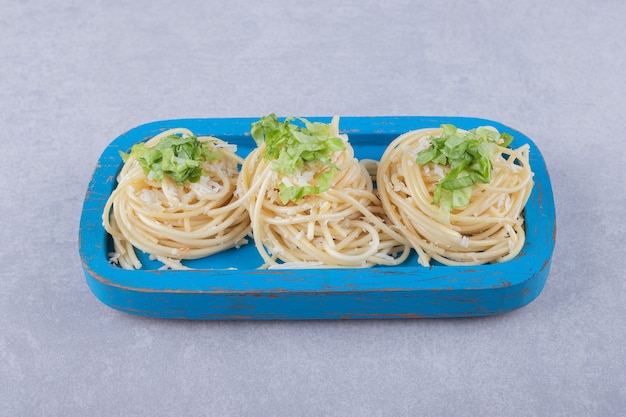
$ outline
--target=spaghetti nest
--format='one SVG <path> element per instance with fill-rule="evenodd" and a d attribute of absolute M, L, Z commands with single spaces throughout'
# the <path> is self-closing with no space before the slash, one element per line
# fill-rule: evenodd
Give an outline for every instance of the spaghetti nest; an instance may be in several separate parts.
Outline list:
<path fill-rule="evenodd" d="M 532 190 L 533 184 L 528 145 L 513 149 L 495 144 L 492 161 L 493 167 L 491 179 L 488 183 L 477 183 L 472 186 L 468 202 L 462 207 L 454 207 L 448 213 L 432 201 L 436 199 L 438 185 L 446 175 L 450 173 L 451 168 L 431 162 L 421 165 L 416 162 L 416 156 L 431 145 L 431 139 L 442 136 L 443 128 L 429 128 L 408 132 L 398 137 L 390 144 L 381 158 L 377 174 L 377 182 L 381 201 L 389 218 L 417 252 L 419 263 L 427 267 L 433 259 L 444 265 L 474 265 L 507 261 L 516 256 L 522 249 L 525 239 L 523 210 Z"/>
<path fill-rule="evenodd" d="M 123 269 L 138 269 L 142 266 L 133 248 L 139 249 L 173 269 L 187 269 L 179 261 L 205 257 L 246 243 L 246 236 L 250 230 L 250 222 L 243 205 L 234 195 L 238 174 L 238 167 L 244 160 L 235 154 L 235 147 L 217 138 L 204 136 L 196 138 L 206 150 L 205 156 L 199 159 L 197 176 L 189 180 L 176 179 L 164 174 L 158 180 L 153 170 L 147 173 L 134 152 L 127 156 L 125 162 L 117 178 L 118 184 L 105 205 L 103 216 L 104 227 L 113 239 L 114 253 L 110 254 L 112 262 L 118 263 Z M 161 141 L 191 138 L 196 139 L 189 130 L 181 128 L 164 131 L 143 144 L 146 149 L 155 149 Z M 181 156 L 170 158 L 180 164 Z M 193 161 L 186 164 L 193 166 Z M 183 166 L 183 171 L 189 167 Z"/>
<path fill-rule="evenodd" d="M 410 251 L 402 236 L 386 225 L 383 208 L 375 193 L 370 175 L 354 156 L 354 152 L 344 135 L 345 150 L 330 152 L 329 162 L 323 163 L 316 161 L 308 161 L 295 173 L 287 174 L 274 171 L 272 161 L 265 158 L 266 144 L 261 144 L 246 157 L 241 169 L 238 185 L 251 219 L 255 246 L 265 262 L 262 268 L 281 268 L 370 267 L 374 265 L 397 265 L 406 259 Z M 284 202 L 279 193 L 286 186 L 318 187 L 316 179 L 324 176 L 332 168 L 336 173 L 329 188 L 322 192 L 305 195 L 296 201 L 291 200 Z M 338 133 L 335 119 L 333 127 L 336 137 Z"/>

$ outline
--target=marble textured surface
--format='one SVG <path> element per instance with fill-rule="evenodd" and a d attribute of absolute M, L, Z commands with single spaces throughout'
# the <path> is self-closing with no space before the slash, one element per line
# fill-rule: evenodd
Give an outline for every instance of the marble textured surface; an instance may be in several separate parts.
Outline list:
<path fill-rule="evenodd" d="M 0 158 L 0 416 L 158 416 L 162 415 L 357 416 L 618 416 L 626 409 L 626 305 L 625 210 L 626 52 L 626 2 L 614 0 L 558 2 L 530 1 L 351 1 L 341 2 L 128 1 L 60 2 L 0 0 Z M 321 322 L 195 322 L 154 320 L 126 315 L 100 304 L 86 286 L 77 251 L 78 224 L 86 188 L 100 153 L 117 135 L 148 121 L 190 117 L 255 117 L 271 112 L 283 115 L 455 115 L 491 118 L 524 132 L 538 144 L 550 169 L 556 202 L 558 233 L 551 274 L 541 295 L 530 305 L 505 315 L 478 319 Z"/>

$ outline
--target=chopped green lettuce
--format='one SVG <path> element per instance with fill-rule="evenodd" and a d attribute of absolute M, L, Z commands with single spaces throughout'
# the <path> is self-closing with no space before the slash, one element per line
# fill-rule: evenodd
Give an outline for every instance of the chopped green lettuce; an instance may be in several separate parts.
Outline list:
<path fill-rule="evenodd" d="M 171 135 L 163 138 L 153 147 L 146 147 L 144 142 L 134 145 L 129 153 L 119 152 L 125 162 L 130 155 L 135 155 L 137 160 L 149 180 L 162 181 L 164 175 L 170 177 L 178 185 L 182 185 L 187 182 L 197 182 L 204 173 L 204 162 L 221 158 L 221 153 L 217 151 L 210 151 L 208 142 L 199 141 L 196 136 L 185 136 Z"/>
<path fill-rule="evenodd" d="M 318 186 L 288 186 L 283 183 L 279 183 L 279 196 L 284 205 L 289 201 L 297 202 L 306 195 L 313 195 L 322 193 L 330 189 L 335 173 L 334 167 L 317 176 Z"/>
<path fill-rule="evenodd" d="M 279 195 L 283 203 L 290 201 L 296 202 L 307 195 L 318 194 L 328 190 L 331 186 L 338 167 L 331 162 L 331 153 L 345 150 L 345 144 L 343 140 L 332 133 L 330 125 L 319 122 L 311 122 L 303 118 L 297 118 L 303 126 L 291 123 L 297 119 L 293 117 L 287 118 L 281 123 L 275 114 L 269 114 L 251 125 L 251 134 L 257 145 L 265 144 L 264 159 L 272 161 L 272 170 L 278 173 L 287 174 L 294 174 L 304 168 L 305 164 L 318 162 L 328 167 L 316 176 L 317 185 L 297 186 L 288 186 L 282 183 L 279 187 Z"/>
<path fill-rule="evenodd" d="M 498 146 L 509 146 L 513 138 L 508 133 L 500 133 L 490 128 L 482 127 L 465 132 L 460 132 L 454 125 L 448 124 L 440 125 L 444 133 L 439 137 L 431 137 L 429 147 L 417 154 L 416 162 L 421 166 L 432 163 L 448 167 L 449 171 L 442 180 L 438 181 L 433 197 L 433 204 L 438 205 L 445 213 L 449 213 L 454 208 L 459 208 L 467 206 L 470 200 L 473 185 L 477 183 L 490 183 L 493 166 L 493 156 Z"/>

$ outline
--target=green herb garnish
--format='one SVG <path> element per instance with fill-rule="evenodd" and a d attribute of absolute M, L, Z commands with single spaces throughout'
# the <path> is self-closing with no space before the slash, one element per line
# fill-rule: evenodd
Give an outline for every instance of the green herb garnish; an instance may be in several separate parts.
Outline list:
<path fill-rule="evenodd" d="M 133 146 L 129 154 L 119 152 L 125 162 L 130 155 L 135 155 L 137 160 L 149 180 L 162 181 L 164 174 L 175 181 L 177 185 L 182 185 L 186 182 L 197 182 L 204 173 L 204 162 L 219 159 L 222 154 L 218 151 L 210 151 L 208 142 L 198 140 L 196 136 L 185 136 L 171 135 L 163 138 L 153 147 L 146 147 L 144 142 Z"/>
<path fill-rule="evenodd" d="M 493 156 L 498 146 L 507 147 L 513 139 L 511 135 L 505 133 L 501 134 L 489 128 L 481 127 L 465 132 L 459 132 L 455 126 L 450 124 L 442 124 L 443 134 L 439 137 L 430 137 L 431 146 L 417 154 L 416 162 L 421 166 L 431 163 L 449 167 L 449 171 L 444 178 L 437 183 L 433 198 L 433 204 L 439 205 L 444 212 L 449 213 L 454 208 L 466 207 L 469 203 L 473 185 L 477 183 L 490 183 L 493 166 Z"/>
<path fill-rule="evenodd" d="M 251 134 L 257 145 L 265 144 L 266 148 L 264 158 L 272 161 L 272 170 L 279 173 L 292 174 L 299 172 L 308 163 L 320 163 L 329 168 L 316 176 L 317 185 L 297 186 L 288 186 L 281 182 L 279 188 L 279 196 L 284 204 L 291 200 L 296 202 L 306 195 L 318 194 L 328 190 L 332 184 L 337 168 L 331 161 L 331 152 L 345 150 L 345 144 L 343 140 L 332 133 L 330 125 L 319 122 L 311 122 L 303 118 L 297 118 L 304 126 L 300 126 L 291 122 L 297 119 L 292 116 L 280 122 L 275 114 L 269 114 L 251 125 Z"/>

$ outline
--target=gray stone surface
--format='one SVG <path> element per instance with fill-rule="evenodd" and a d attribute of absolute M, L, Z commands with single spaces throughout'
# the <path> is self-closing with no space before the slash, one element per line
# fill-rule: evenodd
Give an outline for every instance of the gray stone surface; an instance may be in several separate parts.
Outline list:
<path fill-rule="evenodd" d="M 618 416 L 626 410 L 626 263 L 624 255 L 626 90 L 626 1 L 404 1 L 290 2 L 162 1 L 61 2 L 0 0 L 0 240 L 0 416 L 158 416 L 162 415 L 345 416 Z M 259 116 L 272 112 L 283 115 L 416 115 L 475 116 L 497 120 L 527 134 L 541 149 L 552 176 L 557 213 L 558 235 L 551 274 L 541 295 L 531 305 L 502 316 L 473 319 L 326 322 L 195 322 L 154 320 L 126 315 L 103 306 L 86 286 L 77 250 L 78 224 L 86 188 L 100 153 L 117 135 L 145 122 L 173 118 Z"/>

